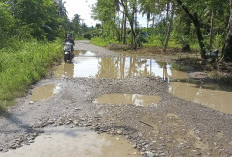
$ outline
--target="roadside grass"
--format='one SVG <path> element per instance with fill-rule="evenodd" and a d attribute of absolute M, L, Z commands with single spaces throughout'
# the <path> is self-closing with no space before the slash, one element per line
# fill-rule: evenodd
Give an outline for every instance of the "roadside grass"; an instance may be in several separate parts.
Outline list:
<path fill-rule="evenodd" d="M 185 71 L 183 72 L 187 71 L 186 67 L 182 65 L 175 63 L 171 63 L 172 70 L 173 69 L 180 71 Z"/>
<path fill-rule="evenodd" d="M 31 42 L 17 41 L 10 47 L 5 48 L 0 50 L 0 105 L 0 109 L 3 110 L 14 103 L 15 98 L 25 95 L 28 89 L 29 85 L 39 80 L 45 76 L 54 63 L 58 61 L 62 58 L 63 54 L 61 50 L 62 46 L 61 41 L 56 41 L 53 43 L 44 42 L 40 42 L 33 40 Z"/>
<path fill-rule="evenodd" d="M 117 43 L 119 42 L 113 39 L 106 39 L 99 37 L 94 37 L 92 38 L 91 38 L 90 42 L 95 45 L 103 47 L 108 46 L 108 45 L 113 43 Z"/>

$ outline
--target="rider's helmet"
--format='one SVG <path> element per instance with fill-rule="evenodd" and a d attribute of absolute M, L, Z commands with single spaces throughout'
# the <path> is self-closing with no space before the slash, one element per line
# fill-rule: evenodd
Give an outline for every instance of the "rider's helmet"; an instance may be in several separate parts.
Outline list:
<path fill-rule="evenodd" d="M 71 38 L 71 35 L 69 34 L 67 34 L 67 38 Z"/>

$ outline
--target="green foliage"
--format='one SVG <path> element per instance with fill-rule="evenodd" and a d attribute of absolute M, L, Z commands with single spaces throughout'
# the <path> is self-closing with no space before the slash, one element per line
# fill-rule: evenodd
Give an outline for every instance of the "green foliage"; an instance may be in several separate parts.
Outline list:
<path fill-rule="evenodd" d="M 98 46 L 108 46 L 110 44 L 114 43 L 118 43 L 116 40 L 112 39 L 104 39 L 100 37 L 95 37 L 91 38 L 91 43 Z"/>
<path fill-rule="evenodd" d="M 183 66 L 179 64 L 173 63 L 171 65 L 172 69 L 174 69 L 180 71 L 186 71 L 186 68 Z"/>
<path fill-rule="evenodd" d="M 25 26 L 25 25 L 31 29 L 31 34 L 32 36 L 37 38 L 38 39 L 42 39 L 46 38 L 49 40 L 54 40 L 56 36 L 59 31 L 59 25 L 61 25 L 63 21 L 63 20 L 59 15 L 58 5 L 52 0 L 40 0 L 42 1 L 34 0 L 18 0 L 16 4 L 13 6 L 15 18 L 16 20 L 17 26 Z"/>
<path fill-rule="evenodd" d="M 6 48 L 0 50 L 0 91 L 0 102 L 3 104 L 0 104 L 1 107 L 5 107 L 12 102 L 15 98 L 23 95 L 27 90 L 30 84 L 37 81 L 46 75 L 49 69 L 56 61 L 60 60 L 63 55 L 62 50 L 61 52 L 62 46 L 61 41 L 57 41 L 53 43 L 39 42 L 35 40 L 30 41 L 32 42 L 15 41 L 14 46 Z"/>
<path fill-rule="evenodd" d="M 0 48 L 7 46 L 8 40 L 13 37 L 13 38 L 18 37 L 24 40 L 28 38 L 35 38 L 41 40 L 47 40 L 51 41 L 54 40 L 58 37 L 63 37 L 66 31 L 66 26 L 67 16 L 65 13 L 64 15 L 65 9 L 61 9 L 63 5 L 62 1 L 56 3 L 52 0 L 39 0 L 41 1 L 35 0 L 17 0 L 12 1 L 4 1 L 0 2 Z"/>
<path fill-rule="evenodd" d="M 9 5 L 4 3 L 2 3 L 0 2 L 0 48 L 4 46 L 7 42 L 7 40 L 9 36 L 11 33 L 12 29 L 14 25 L 14 18 L 13 18 L 11 10 L 9 10 Z"/>
<path fill-rule="evenodd" d="M 117 16 L 117 12 L 119 9 L 119 7 L 116 1 L 108 0 L 98 0 L 98 1 L 94 7 L 93 8 L 93 18 L 97 20 L 101 21 L 102 25 L 100 26 L 101 28 L 101 33 L 100 35 L 104 38 L 109 38 L 109 37 L 113 38 L 117 37 L 119 39 L 120 32 L 120 28 L 118 28 L 118 24 L 121 22 Z"/>

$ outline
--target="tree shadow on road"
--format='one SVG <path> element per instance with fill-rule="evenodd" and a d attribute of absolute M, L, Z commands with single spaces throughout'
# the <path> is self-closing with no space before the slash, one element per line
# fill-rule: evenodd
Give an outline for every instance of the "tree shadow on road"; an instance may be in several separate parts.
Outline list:
<path fill-rule="evenodd" d="M 18 127 L 20 129 L 18 130 L 24 131 L 28 133 L 31 133 L 35 131 L 33 128 L 21 120 L 13 114 L 6 110 L 8 109 L 4 108 L 0 105 L 0 117 L 2 117 L 6 119 L 9 123 L 14 125 Z M 3 129 L 9 125 L 6 124 L 0 124 L 4 126 L 2 127 L 0 127 L 0 131 L 1 133 L 5 132 L 9 133 L 10 132 L 15 132 L 15 130 L 7 130 L 3 131 L 2 129 Z"/>

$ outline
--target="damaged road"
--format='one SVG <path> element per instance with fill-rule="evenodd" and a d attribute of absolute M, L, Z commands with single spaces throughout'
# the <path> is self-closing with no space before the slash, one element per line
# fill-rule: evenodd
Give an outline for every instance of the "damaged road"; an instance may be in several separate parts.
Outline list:
<path fill-rule="evenodd" d="M 72 128 L 79 127 L 89 127 L 98 134 L 105 133 L 112 135 L 116 135 L 129 140 L 131 142 L 131 146 L 139 151 L 141 156 L 232 156 L 232 115 L 213 110 L 205 106 L 178 98 L 168 92 L 169 89 L 167 81 L 159 77 L 152 76 L 132 75 L 108 78 L 100 77 L 78 77 L 79 74 L 74 75 L 75 71 L 70 75 L 76 77 L 69 77 L 68 73 L 61 73 L 57 78 L 54 69 L 54 74 L 32 86 L 27 96 L 18 99 L 16 105 L 8 109 L 0 118 L 0 156 L 6 154 L 8 150 L 15 149 L 32 144 L 37 137 L 43 133 L 46 128 L 64 126 Z M 96 103 L 95 99 L 105 94 L 123 94 L 153 96 L 157 96 L 161 99 L 156 103 L 152 103 L 148 105 L 119 104 L 113 105 L 102 103 Z M 85 57 L 78 54 L 79 57 L 87 58 L 93 56 L 97 58 L 106 57 L 110 58 L 119 56 L 119 54 L 109 50 L 95 46 L 86 41 L 77 41 L 74 49 L 79 50 L 91 51 L 91 53 Z M 33 100 L 31 98 L 37 87 L 50 86 L 52 93 L 49 97 L 43 100 Z M 101 76 L 98 72 L 95 76 Z"/>

